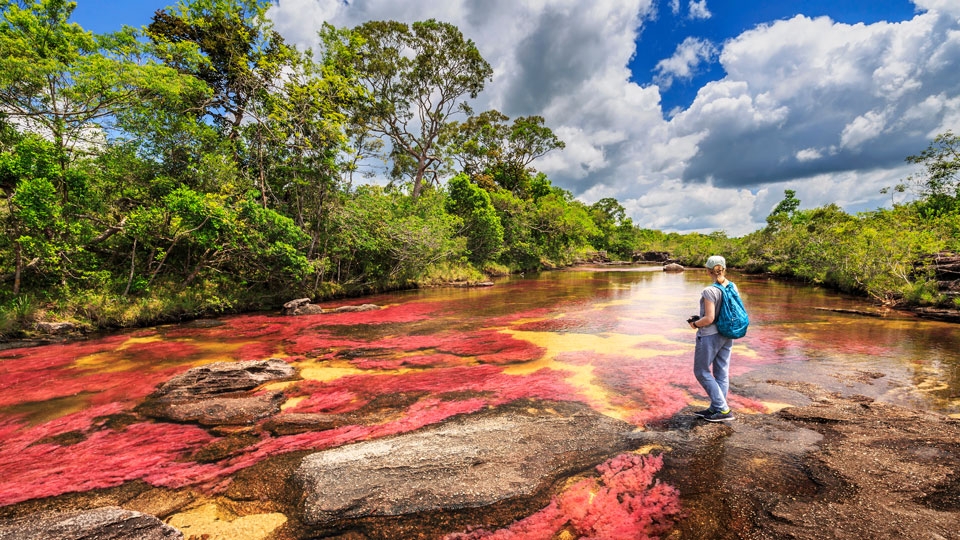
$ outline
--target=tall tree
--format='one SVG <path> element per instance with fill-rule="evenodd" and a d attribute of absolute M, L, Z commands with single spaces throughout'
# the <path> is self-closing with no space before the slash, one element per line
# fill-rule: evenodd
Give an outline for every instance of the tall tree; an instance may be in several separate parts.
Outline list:
<path fill-rule="evenodd" d="M 390 139 L 396 170 L 407 174 L 412 182 L 412 196 L 415 201 L 421 194 L 425 177 L 436 181 L 443 158 L 438 140 L 452 114 L 462 109 L 466 98 L 475 98 L 492 75 L 492 68 L 482 57 L 472 40 L 467 40 L 455 26 L 432 19 L 410 25 L 393 21 L 373 21 L 365 23 L 354 29 L 365 40 L 358 59 L 358 75 L 375 98 L 369 114 L 371 132 Z"/>
<path fill-rule="evenodd" d="M 154 43 L 159 45 L 188 44 L 195 46 L 202 56 L 203 62 L 196 62 L 192 57 L 168 56 L 167 62 L 182 72 L 191 74 L 208 85 L 212 92 L 204 101 L 196 104 L 197 111 L 211 119 L 225 137 L 232 141 L 238 138 L 252 102 L 256 95 L 282 79 L 281 74 L 294 52 L 274 29 L 266 16 L 266 6 L 255 0 L 189 0 L 156 12 L 147 30 Z"/>

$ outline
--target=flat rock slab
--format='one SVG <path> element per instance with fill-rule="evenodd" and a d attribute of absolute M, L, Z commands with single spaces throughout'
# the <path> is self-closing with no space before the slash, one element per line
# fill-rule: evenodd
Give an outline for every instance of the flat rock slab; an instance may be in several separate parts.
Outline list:
<path fill-rule="evenodd" d="M 174 401 L 158 400 L 141 408 L 148 416 L 179 422 L 194 422 L 204 425 L 245 425 L 278 413 L 282 404 L 286 399 L 282 392 L 269 392 L 259 395 L 236 397 L 212 397 L 198 400 Z"/>
<path fill-rule="evenodd" d="M 295 373 L 295 369 L 283 360 L 273 358 L 269 360 L 229 362 L 216 362 L 191 369 L 171 379 L 160 387 L 155 396 L 167 398 L 198 398 L 251 390 L 267 382 L 291 378 Z"/>
<path fill-rule="evenodd" d="M 296 434 L 312 431 L 322 431 L 344 426 L 355 422 L 345 415 L 314 413 L 286 413 L 272 418 L 263 424 L 263 428 L 277 436 Z"/>
<path fill-rule="evenodd" d="M 444 424 L 384 440 L 367 441 L 311 454 L 304 458 L 294 476 L 296 485 L 302 490 L 304 522 L 317 528 L 352 519 L 395 516 L 421 517 L 425 514 L 482 507 L 535 496 L 570 474 L 588 469 L 602 460 L 632 446 L 626 435 L 634 426 L 579 406 L 560 404 L 548 412 L 536 411 L 534 415 L 522 409 L 506 407 L 459 418 Z"/>
<path fill-rule="evenodd" d="M 0 524 L 0 540 L 182 540 L 183 536 L 181 532 L 150 515 L 113 507 L 104 507 L 81 512 L 53 513 L 27 516 Z"/>

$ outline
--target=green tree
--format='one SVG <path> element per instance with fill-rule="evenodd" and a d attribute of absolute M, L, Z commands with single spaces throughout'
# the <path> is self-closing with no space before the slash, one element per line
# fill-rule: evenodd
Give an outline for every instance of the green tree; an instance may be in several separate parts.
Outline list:
<path fill-rule="evenodd" d="M 358 60 L 358 75 L 375 99 L 367 115 L 370 131 L 391 141 L 395 172 L 409 177 L 412 183 L 412 197 L 415 201 L 422 192 L 425 179 L 432 182 L 437 181 L 440 165 L 445 161 L 437 141 L 454 113 L 460 110 L 465 98 L 475 98 L 492 74 L 492 68 L 482 57 L 472 40 L 467 40 L 455 26 L 432 19 L 410 25 L 393 21 L 373 21 L 365 23 L 355 29 L 364 41 Z"/>
<path fill-rule="evenodd" d="M 555 149 L 564 148 L 564 144 L 544 123 L 544 119 L 538 116 L 518 117 L 508 124 L 509 117 L 495 110 L 490 110 L 470 117 L 462 123 L 452 122 L 444 136 L 444 143 L 452 157 L 473 180 L 487 190 L 496 185 L 522 196 L 528 196 L 531 171 L 528 166 L 536 159 Z"/>
<path fill-rule="evenodd" d="M 72 151 L 95 149 L 105 143 L 104 134 L 97 122 L 102 123 L 144 100 L 183 92 L 193 82 L 178 75 L 176 71 L 153 61 L 149 49 L 137 40 L 136 32 L 128 26 L 118 33 L 97 36 L 68 21 L 76 3 L 62 0 L 41 0 L 26 7 L 8 0 L 0 3 L 0 108 L 13 119 L 20 119 L 21 123 L 51 137 L 56 147 L 61 170 L 65 170 Z"/>
<path fill-rule="evenodd" d="M 960 157 L 960 136 L 955 135 L 950 131 L 938 135 L 928 147 L 918 155 L 908 156 L 905 161 L 923 166 L 923 170 L 919 175 L 908 177 L 907 182 L 914 185 L 921 199 L 921 209 L 925 215 L 935 216 L 956 213 L 960 208 Z"/>
<path fill-rule="evenodd" d="M 504 234 L 503 227 L 492 204 L 489 193 L 471 182 L 466 174 L 461 173 L 448 181 L 449 198 L 447 202 L 447 210 L 463 220 L 469 258 L 473 263 L 480 264 L 493 259 L 499 254 L 503 246 Z"/>

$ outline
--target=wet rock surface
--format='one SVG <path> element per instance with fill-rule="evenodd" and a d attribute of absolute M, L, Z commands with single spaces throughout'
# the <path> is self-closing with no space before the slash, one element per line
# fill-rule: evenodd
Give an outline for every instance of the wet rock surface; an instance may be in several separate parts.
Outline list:
<path fill-rule="evenodd" d="M 281 405 L 286 399 L 282 392 L 269 392 L 259 395 L 236 397 L 213 397 L 197 400 L 176 400 L 172 401 L 158 400 L 140 408 L 141 412 L 151 417 L 179 422 L 193 422 L 205 425 L 246 425 L 278 413 Z"/>
<path fill-rule="evenodd" d="M 287 302 L 283 306 L 282 314 L 290 316 L 327 314 L 360 312 L 371 311 L 381 309 L 379 305 L 373 304 L 347 305 L 334 308 L 326 308 L 310 303 L 310 298 L 302 298 Z"/>
<path fill-rule="evenodd" d="M 287 435 L 315 431 L 322 431 L 353 424 L 355 419 L 345 415 L 314 413 L 289 413 L 274 417 L 264 423 L 263 428 L 275 435 Z"/>
<path fill-rule="evenodd" d="M 541 410 L 505 407 L 459 418 L 441 425 L 385 439 L 374 440 L 314 453 L 304 458 L 294 475 L 294 483 L 302 494 L 303 522 L 321 531 L 337 532 L 359 527 L 368 538 L 399 538 L 397 530 L 422 530 L 413 538 L 436 538 L 442 532 L 422 527 L 424 516 L 533 500 L 568 475 L 590 468 L 609 456 L 629 448 L 631 444 L 625 434 L 633 428 L 630 424 L 602 415 L 578 404 L 557 404 L 547 413 Z M 370 526 L 371 518 L 389 521 L 392 527 Z"/>
<path fill-rule="evenodd" d="M 156 517 L 138 512 L 112 507 L 104 507 L 86 511 L 58 513 L 53 512 L 30 515 L 0 523 L 0 540 L 180 540 L 184 538 L 180 531 L 159 521 Z"/>
<path fill-rule="evenodd" d="M 167 399 L 190 398 L 197 398 L 248 391 L 268 382 L 291 378 L 295 373 L 295 369 L 283 360 L 272 358 L 267 360 L 230 362 L 216 362 L 191 369 L 171 379 L 160 387 L 154 396 Z"/>
<path fill-rule="evenodd" d="M 876 402 L 864 396 L 843 396 L 826 392 L 812 384 L 769 381 L 809 396 L 811 404 L 784 409 L 774 415 L 739 415 L 735 422 L 717 426 L 680 414 L 672 420 L 668 431 L 633 435 L 644 442 L 667 446 L 662 479 L 679 487 L 688 516 L 679 526 L 678 536 L 688 538 L 782 539 L 904 538 L 909 539 L 954 538 L 960 527 L 960 497 L 957 490 L 960 473 L 960 421 L 942 415 Z"/>

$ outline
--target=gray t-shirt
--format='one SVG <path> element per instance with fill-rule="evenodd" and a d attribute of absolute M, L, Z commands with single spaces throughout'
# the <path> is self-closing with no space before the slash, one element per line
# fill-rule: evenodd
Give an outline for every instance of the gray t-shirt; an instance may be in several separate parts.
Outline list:
<path fill-rule="evenodd" d="M 715 322 L 719 316 L 722 297 L 722 292 L 715 286 L 711 284 L 703 290 L 699 301 L 700 309 L 699 315 L 702 319 L 705 315 L 705 306 L 704 299 L 710 300 L 715 306 L 714 322 L 709 325 L 699 328 L 697 332 L 697 336 L 705 336 L 717 334 L 718 330 Z M 729 283 L 733 285 L 734 289 L 739 293 L 739 291 L 735 284 Z"/>

